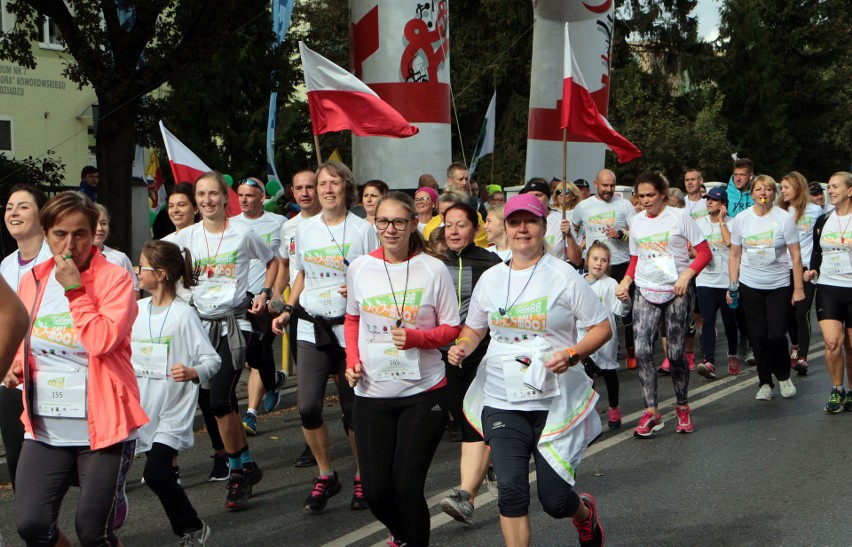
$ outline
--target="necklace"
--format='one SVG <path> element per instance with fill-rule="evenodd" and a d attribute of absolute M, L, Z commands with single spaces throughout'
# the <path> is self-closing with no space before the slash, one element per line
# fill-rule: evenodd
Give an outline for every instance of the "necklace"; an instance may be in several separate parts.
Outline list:
<path fill-rule="evenodd" d="M 161 340 L 164 327 L 168 318 L 169 313 L 174 300 L 172 300 L 167 308 L 163 321 L 160 327 L 159 336 L 158 334 L 157 340 Z M 152 308 L 153 304 L 151 299 L 149 302 L 149 314 L 148 318 L 149 334 L 149 339 L 154 340 L 151 322 L 152 312 Z"/>
<path fill-rule="evenodd" d="M 843 244 L 845 243 L 845 233 L 846 231 L 849 227 L 850 221 L 852 221 L 852 214 L 850 217 L 847 221 L 846 226 L 846 227 L 841 230 L 841 229 L 840 224 L 840 220 L 839 215 L 836 215 L 838 225 L 838 229 L 842 231 L 841 232 L 840 242 Z"/>
<path fill-rule="evenodd" d="M 402 307 L 398 304 L 387 265 L 387 261 L 385 257 L 384 247 L 382 250 L 382 262 L 385 269 L 389 284 L 393 301 L 398 314 L 398 318 L 395 324 L 396 327 L 400 327 L 403 322 L 403 311 L 405 304 L 407 293 L 409 278 L 410 265 L 411 259 L 409 258 L 406 262 L 406 275 L 405 286 L 402 301 Z"/>
<path fill-rule="evenodd" d="M 211 264 L 213 262 L 212 258 L 218 256 L 219 251 L 224 238 L 225 233 L 227 230 L 229 220 L 225 219 L 225 224 L 220 239 L 213 257 L 211 257 L 209 249 L 209 243 L 207 239 L 207 232 L 206 228 L 202 225 L 202 229 L 205 240 L 206 247 L 208 259 L 207 270 L 207 277 L 212 278 L 214 274 L 214 270 Z"/>
<path fill-rule="evenodd" d="M 497 309 L 501 316 L 505 316 L 509 310 L 513 308 L 525 291 L 534 275 L 538 265 L 545 255 L 542 255 L 535 264 L 531 273 L 525 284 L 520 292 L 513 302 L 509 306 L 509 299 L 512 271 L 512 265 L 513 259 L 510 259 L 509 264 L 509 276 L 507 285 L 506 302 L 503 307 Z"/>
<path fill-rule="evenodd" d="M 346 257 L 346 254 L 344 250 L 345 246 L 346 224 L 348 217 L 348 212 L 344 218 L 343 227 L 343 234 L 342 238 L 343 240 L 342 244 L 338 244 L 328 225 L 325 220 L 324 215 L 321 215 L 321 219 L 329 234 L 333 243 L 338 249 L 343 260 L 344 266 L 348 266 L 349 262 Z"/>

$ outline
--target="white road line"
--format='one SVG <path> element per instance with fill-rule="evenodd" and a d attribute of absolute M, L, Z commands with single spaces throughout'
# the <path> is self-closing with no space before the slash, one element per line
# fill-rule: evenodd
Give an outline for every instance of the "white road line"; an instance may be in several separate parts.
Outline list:
<path fill-rule="evenodd" d="M 756 374 L 756 367 L 742 368 L 739 375 L 726 377 L 717 381 L 709 382 L 690 390 L 690 408 L 694 410 L 750 387 L 756 388 L 755 384 L 749 380 Z M 323 545 L 323 547 L 344 547 L 366 538 L 385 529 L 384 525 L 376 521 Z M 633 437 L 633 431 L 628 427 L 625 431 L 594 444 L 586 451 L 584 458 L 590 457 Z M 675 404 L 677 399 L 673 397 L 660 402 L 658 409 L 670 409 L 664 416 L 664 421 L 676 419 Z M 484 487 L 476 497 L 476 506 L 481 507 L 496 501 L 496 495 Z M 431 517 L 431 529 L 435 529 L 454 520 L 443 512 Z M 452 493 L 453 489 L 448 489 L 427 499 L 427 503 L 431 509 Z M 632 413 L 623 418 L 624 425 L 638 420 L 645 410 Z M 810 352 L 809 360 L 824 356 L 824 350 Z M 529 480 L 532 485 L 536 480 L 536 471 L 529 473 Z M 370 547 L 386 547 L 385 539 Z M 695 399 L 695 396 L 710 391 L 714 391 L 703 398 Z M 812 348 L 824 348 L 824 341 L 816 344 L 812 344 Z"/>

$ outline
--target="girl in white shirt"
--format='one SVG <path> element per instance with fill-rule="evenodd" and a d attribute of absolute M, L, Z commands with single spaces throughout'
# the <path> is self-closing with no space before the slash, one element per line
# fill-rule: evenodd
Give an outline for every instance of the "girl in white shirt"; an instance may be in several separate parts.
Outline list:
<path fill-rule="evenodd" d="M 132 352 L 131 359 L 139 385 L 142 406 L 151 421 L 140 428 L 135 453 L 147 455 L 144 473 L 145 482 L 159 498 L 175 534 L 186 540 L 205 542 L 210 534 L 210 528 L 200 519 L 173 471 L 173 461 L 179 451 L 193 447 L 193 424 L 199 384 L 209 381 L 221 366 L 221 360 L 207 338 L 207 334 L 194 310 L 175 295 L 179 280 L 188 290 L 193 282 L 192 262 L 188 252 L 169 242 L 151 241 L 143 247 L 137 271 L 141 288 L 151 293 L 151 297 L 138 301 L 139 313 L 133 327 L 131 340 Z"/>
<path fill-rule="evenodd" d="M 487 209 L 487 214 L 484 227 L 486 232 L 489 245 L 488 249 L 498 255 L 502 261 L 510 260 L 512 251 L 508 244 L 508 239 L 503 224 L 503 205 L 489 205 Z"/>
<path fill-rule="evenodd" d="M 99 249 L 108 261 L 127 270 L 131 275 L 134 285 L 134 293 L 138 301 L 140 297 L 138 282 L 132 263 L 127 255 L 115 249 L 110 248 L 103 243 L 108 239 L 110 232 L 109 224 L 110 220 L 110 214 L 107 208 L 101 204 L 95 204 L 100 213 L 97 229 L 96 228 L 94 243 Z"/>

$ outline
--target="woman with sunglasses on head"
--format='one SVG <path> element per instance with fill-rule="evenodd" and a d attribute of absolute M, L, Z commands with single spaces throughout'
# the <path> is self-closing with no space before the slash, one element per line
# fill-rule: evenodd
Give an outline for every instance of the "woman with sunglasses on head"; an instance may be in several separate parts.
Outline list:
<path fill-rule="evenodd" d="M 245 313 L 259 313 L 265 308 L 269 295 L 263 291 L 252 300 L 248 293 L 251 259 L 257 259 L 266 266 L 264 286 L 269 287 L 274 283 L 277 262 L 272 252 L 260 237 L 252 231 L 230 222 L 226 217 L 229 187 L 220 172 L 212 171 L 201 175 L 195 182 L 195 198 L 202 216 L 202 221 L 180 231 L 174 241 L 177 246 L 190 250 L 198 282 L 192 289 L 192 303 L 208 333 L 211 344 L 215 347 L 222 363 L 217 373 L 210 379 L 208 389 L 201 388 L 199 399 L 200 406 L 208 405 L 215 418 L 228 460 L 228 490 L 225 505 L 229 509 L 240 509 L 246 506 L 252 491 L 252 486 L 261 480 L 263 473 L 253 459 L 239 413 L 236 387 L 244 366 L 246 342 L 252 333 Z"/>
<path fill-rule="evenodd" d="M 589 442 L 601 432 L 600 420 L 594 409 L 598 397 L 579 363 L 600 348 L 612 335 L 607 313 L 590 287 L 571 266 L 546 252 L 545 244 L 548 212 L 545 203 L 530 193 L 512 197 L 505 207 L 505 224 L 513 254 L 511 260 L 486 270 L 475 287 L 464 326 L 454 346 L 447 352 L 450 364 L 459 366 L 487 334 L 492 338 L 464 402 L 467 419 L 482 433 L 486 444 L 490 447 L 494 469 L 500 482 L 498 504 L 504 541 L 511 547 L 531 545 L 531 528 L 529 514 L 530 494 L 528 480 L 530 455 L 535 458 L 538 494 L 545 512 L 557 519 L 572 517 L 583 546 L 601 546 L 604 539 L 593 496 L 574 492 L 574 473 Z M 588 327 L 586 337 L 578 342 L 576 326 L 582 320 Z"/>
<path fill-rule="evenodd" d="M 636 177 L 635 192 L 645 209 L 629 221 L 629 239 L 630 261 L 626 274 L 616 291 L 616 296 L 623 301 L 628 301 L 630 284 L 635 283 L 638 290 L 634 294 L 633 329 L 640 384 L 643 391 L 646 409 L 634 431 L 635 437 L 650 437 L 664 426 L 658 407 L 657 373 L 653 360 L 653 346 L 661 318 L 667 335 L 666 351 L 677 403 L 677 433 L 691 433 L 694 428 L 688 404 L 689 372 L 685 354 L 685 339 L 695 301 L 695 290 L 691 280 L 700 273 L 712 258 L 712 252 L 704 236 L 687 210 L 668 205 L 668 182 L 660 172 L 645 172 Z M 690 247 L 696 252 L 695 258 L 690 262 Z"/>
<path fill-rule="evenodd" d="M 780 182 L 781 199 L 778 205 L 782 209 L 791 213 L 799 233 L 801 258 L 802 263 L 806 269 L 811 261 L 811 256 L 814 246 L 813 229 L 817 221 L 824 213 L 821 207 L 811 202 L 808 190 L 808 182 L 801 173 L 794 171 L 784 176 Z M 808 368 L 807 358 L 809 350 L 811 329 L 810 312 L 816 290 L 816 284 L 809 282 L 803 282 L 805 298 L 791 307 L 788 320 L 788 332 L 792 346 L 790 357 L 791 366 L 799 376 L 806 376 Z M 792 270 L 789 282 L 793 283 Z"/>
<path fill-rule="evenodd" d="M 779 381 L 781 395 L 787 399 L 797 393 L 790 377 L 791 366 L 786 342 L 788 307 L 804 300 L 803 275 L 798 231 L 793 216 L 787 212 L 774 206 L 777 189 L 776 182 L 769 175 L 759 175 L 754 179 L 751 189 L 752 206 L 739 214 L 732 226 L 729 260 L 730 287 L 727 302 L 732 303 L 731 293 L 738 293 L 748 325 L 749 338 L 753 345 L 760 387 L 755 400 L 772 400 L 773 376 Z M 792 285 L 789 275 L 792 268 Z"/>
<path fill-rule="evenodd" d="M 439 348 L 455 339 L 460 329 L 457 297 L 447 268 L 438 260 L 424 253 L 425 243 L 416 228 L 415 211 L 411 198 L 400 192 L 393 192 L 380 201 L 377 210 L 376 225 L 382 246 L 369 254 L 355 259 L 347 273 L 346 354 L 346 380 L 356 390 L 353 413 L 364 491 L 371 511 L 391 531 L 390 545 L 425 546 L 429 544 L 430 524 L 429 509 L 423 493 L 427 473 L 444 430 L 446 415 L 447 382 Z"/>
<path fill-rule="evenodd" d="M 4 218 L 7 229 L 18 245 L 18 250 L 7 256 L 0 264 L 0 273 L 14 293 L 17 291 L 20 281 L 34 266 L 53 257 L 44 238 L 44 234 L 39 222 L 39 213 L 49 199 L 43 191 L 29 184 L 23 183 L 12 186 L 6 206 Z M 21 393 L 22 385 L 15 389 L 9 389 L 4 382 L 0 387 L 0 427 L 11 483 L 15 487 L 15 474 L 22 444 L 24 439 L 24 428 L 20 418 L 24 408 Z"/>

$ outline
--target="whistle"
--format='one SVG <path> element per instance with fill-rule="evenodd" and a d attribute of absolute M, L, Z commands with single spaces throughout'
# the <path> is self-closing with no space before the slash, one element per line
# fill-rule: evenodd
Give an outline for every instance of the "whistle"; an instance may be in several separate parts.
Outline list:
<path fill-rule="evenodd" d="M 766 200 L 766 198 L 761 198 L 761 203 L 764 204 L 765 204 Z"/>

